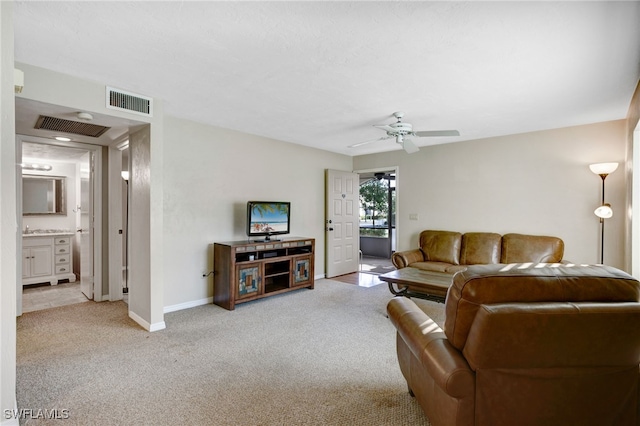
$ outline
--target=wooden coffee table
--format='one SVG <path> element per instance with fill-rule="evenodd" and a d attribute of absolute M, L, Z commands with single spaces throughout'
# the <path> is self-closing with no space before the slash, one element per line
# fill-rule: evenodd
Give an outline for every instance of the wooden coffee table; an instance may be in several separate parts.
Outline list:
<path fill-rule="evenodd" d="M 447 292 L 453 281 L 453 275 L 448 273 L 425 271 L 417 268 L 409 267 L 401 268 L 378 276 L 381 281 L 387 282 L 391 293 L 397 296 L 412 297 L 420 298 L 435 301 L 444 304 Z M 398 287 L 397 291 L 394 287 L 394 283 Z"/>

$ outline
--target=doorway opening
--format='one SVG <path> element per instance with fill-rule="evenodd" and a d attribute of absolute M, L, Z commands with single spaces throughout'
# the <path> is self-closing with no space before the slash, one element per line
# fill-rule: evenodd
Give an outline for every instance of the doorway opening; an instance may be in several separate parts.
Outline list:
<path fill-rule="evenodd" d="M 152 282 L 151 276 L 153 269 L 148 266 L 156 254 L 150 255 L 146 250 L 151 237 L 151 231 L 161 234 L 150 222 L 151 185 L 149 180 L 141 181 L 135 178 L 141 173 L 146 175 L 151 165 L 151 123 L 109 114 L 89 111 L 93 122 L 109 129 L 98 136 L 72 133 L 68 141 L 59 142 L 55 137 L 67 132 L 33 128 L 41 115 L 73 121 L 79 118 L 77 108 L 46 103 L 24 98 L 15 98 L 16 142 L 16 163 L 22 162 L 21 140 L 37 141 L 50 145 L 76 147 L 80 145 L 95 154 L 95 179 L 93 187 L 95 192 L 94 255 L 94 301 L 115 301 L 123 299 L 125 284 L 129 290 L 142 282 L 141 291 L 128 291 L 128 300 L 131 307 L 127 315 L 150 332 L 165 328 L 164 321 L 156 319 L 162 318 L 161 301 L 151 298 L 151 294 L 162 290 L 159 279 Z M 122 209 L 121 198 L 127 187 L 121 176 L 123 155 L 120 145 L 133 136 L 126 168 L 131 171 L 129 205 L 129 229 L 134 229 L 135 224 L 136 236 L 135 240 L 128 238 L 128 266 L 124 264 Z M 17 253 L 16 308 L 17 317 L 22 314 L 22 297 L 21 260 Z M 19 218 L 19 225 L 22 229 L 21 192 L 21 171 L 16 167 L 16 212 Z M 22 234 L 15 235 L 18 254 L 22 252 Z M 136 312 L 142 312 L 145 317 L 141 316 Z M 124 273 L 128 269 L 125 282 Z M 153 315 L 154 321 L 149 323 Z"/>
<path fill-rule="evenodd" d="M 26 185 L 20 185 L 18 206 L 22 232 L 22 262 L 18 264 L 22 271 L 22 279 L 18 291 L 20 313 L 85 302 L 94 299 L 95 269 L 94 254 L 101 256 L 100 246 L 94 251 L 94 235 L 89 229 L 94 227 L 94 199 L 95 159 L 93 150 L 81 144 L 58 144 L 32 137 L 20 136 L 18 142 L 22 168 L 22 183 L 34 178 L 46 182 L 54 178 L 60 184 L 48 190 L 38 191 Z M 55 209 L 37 209 L 32 205 L 39 202 L 57 205 Z"/>
<path fill-rule="evenodd" d="M 396 205 L 397 173 L 396 169 L 387 168 L 359 172 L 359 210 L 360 214 L 359 235 L 361 256 L 360 267 L 360 272 L 372 274 L 381 274 L 392 271 L 394 268 L 391 262 L 391 257 L 396 248 Z"/>

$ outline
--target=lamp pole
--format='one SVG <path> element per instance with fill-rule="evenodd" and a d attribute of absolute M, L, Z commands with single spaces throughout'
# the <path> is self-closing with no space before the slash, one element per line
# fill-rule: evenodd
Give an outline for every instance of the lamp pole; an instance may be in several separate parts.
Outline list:
<path fill-rule="evenodd" d="M 600 218 L 601 232 L 600 264 L 604 264 L 604 219 L 612 217 L 613 213 L 610 204 L 605 203 L 605 180 L 607 176 L 615 171 L 618 166 L 618 162 L 611 162 L 607 163 L 603 163 L 591 164 L 589 167 L 592 172 L 600 176 L 602 181 L 602 194 L 601 205 L 593 212 Z"/>
<path fill-rule="evenodd" d="M 604 219 L 603 217 L 599 217 L 601 226 L 601 241 L 600 260 L 600 264 L 604 264 Z M 602 174 L 598 175 L 601 177 L 602 181 L 602 199 L 601 206 L 605 204 L 605 180 L 608 174 Z"/>

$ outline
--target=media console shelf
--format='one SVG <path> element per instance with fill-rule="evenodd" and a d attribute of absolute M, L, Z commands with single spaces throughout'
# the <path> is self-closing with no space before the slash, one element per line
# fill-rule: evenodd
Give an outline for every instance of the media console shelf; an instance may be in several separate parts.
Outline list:
<path fill-rule="evenodd" d="M 234 310 L 236 304 L 242 303 L 273 295 L 304 288 L 314 289 L 314 264 L 315 242 L 313 238 L 292 237 L 262 242 L 250 241 L 238 241 L 214 243 L 214 304 L 229 310 Z"/>

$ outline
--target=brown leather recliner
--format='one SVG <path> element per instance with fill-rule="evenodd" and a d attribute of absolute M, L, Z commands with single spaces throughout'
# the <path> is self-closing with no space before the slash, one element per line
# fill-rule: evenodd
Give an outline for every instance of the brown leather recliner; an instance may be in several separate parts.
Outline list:
<path fill-rule="evenodd" d="M 444 331 L 409 299 L 398 296 L 390 301 L 387 308 L 390 319 L 397 329 L 397 350 L 400 367 L 410 389 L 433 426 L 454 425 L 466 426 L 475 425 L 581 425 L 640 425 L 640 283 L 628 274 L 608 266 L 503 264 L 470 266 L 455 276 L 445 303 Z"/>

